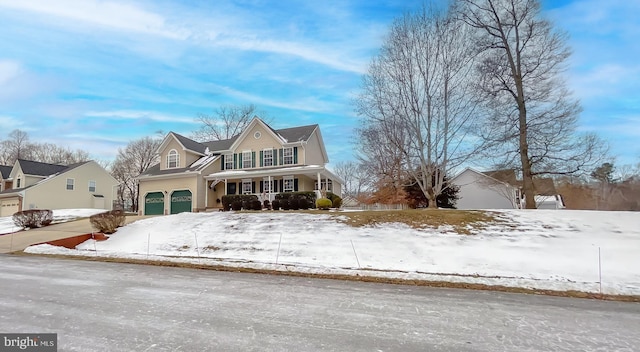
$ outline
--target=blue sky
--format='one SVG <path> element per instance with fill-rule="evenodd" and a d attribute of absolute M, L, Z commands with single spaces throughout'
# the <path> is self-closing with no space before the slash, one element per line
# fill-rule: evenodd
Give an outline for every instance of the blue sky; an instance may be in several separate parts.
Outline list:
<path fill-rule="evenodd" d="M 274 128 L 319 123 L 332 163 L 353 158 L 353 130 L 359 123 L 351 104 L 371 57 L 376 53 L 393 18 L 422 5 L 418 1 L 224 1 L 121 0 L 108 1 L 86 0 L 0 0 L 0 140 L 15 128 L 27 131 L 32 141 L 48 142 L 89 151 L 94 158 L 108 160 L 130 140 L 155 134 L 157 130 L 173 131 L 187 135 L 198 128 L 195 118 L 201 113 L 208 114 L 222 104 L 255 104 L 268 115 Z M 640 2 L 611 0 L 547 1 L 543 2 L 544 14 L 569 33 L 573 53 L 566 81 L 583 105 L 580 130 L 599 132 L 608 141 L 619 163 L 636 163 L 640 156 L 640 48 L 636 41 L 640 36 Z"/>

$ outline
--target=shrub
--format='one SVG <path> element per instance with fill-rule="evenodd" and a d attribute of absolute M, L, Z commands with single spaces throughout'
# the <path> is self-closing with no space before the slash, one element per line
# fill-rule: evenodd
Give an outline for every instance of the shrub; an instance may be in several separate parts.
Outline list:
<path fill-rule="evenodd" d="M 222 197 L 223 210 L 227 211 L 232 209 L 235 210 L 241 210 L 242 208 L 247 209 L 251 209 L 251 202 L 259 198 L 255 195 L 226 195 Z M 240 202 L 240 208 L 236 209 L 231 205 L 235 202 Z"/>
<path fill-rule="evenodd" d="M 264 200 L 263 204 L 263 208 L 268 210 L 269 208 L 270 210 L 270 202 L 267 198 L 267 200 Z"/>
<path fill-rule="evenodd" d="M 310 208 L 310 202 L 305 198 L 300 198 L 299 200 L 298 198 L 299 208 L 299 209 L 304 210 L 306 210 Z"/>
<path fill-rule="evenodd" d="M 93 227 L 99 232 L 106 234 L 110 234 L 115 232 L 117 228 L 123 226 L 125 221 L 125 213 L 121 210 L 113 210 L 111 211 L 105 212 L 97 214 L 90 216 L 90 222 Z"/>
<path fill-rule="evenodd" d="M 332 204 L 333 208 L 340 208 L 342 204 L 342 198 L 338 196 L 335 196 L 333 200 L 332 199 Z"/>
<path fill-rule="evenodd" d="M 232 202 L 230 206 L 232 210 L 237 211 L 243 210 L 242 209 L 243 204 L 241 200 L 236 200 Z"/>
<path fill-rule="evenodd" d="M 31 209 L 15 213 L 12 218 L 15 225 L 22 228 L 37 228 L 46 226 L 50 225 L 53 219 L 53 214 L 51 210 L 35 209 Z"/>
<path fill-rule="evenodd" d="M 289 208 L 292 210 L 298 210 L 299 208 L 299 200 L 300 199 L 293 197 L 289 199 Z"/>
<path fill-rule="evenodd" d="M 272 209 L 273 210 L 279 210 L 280 208 L 280 200 L 276 199 L 271 203 Z"/>
<path fill-rule="evenodd" d="M 281 199 L 280 201 L 280 205 L 283 210 L 290 210 L 290 201 L 287 199 Z"/>
<path fill-rule="evenodd" d="M 326 198 L 318 198 L 320 199 L 316 200 L 316 206 L 318 209 L 322 209 L 324 210 L 329 209 L 332 205 L 332 203 L 330 199 Z"/>
<path fill-rule="evenodd" d="M 257 199 L 255 200 L 250 201 L 250 209 L 253 210 L 259 211 L 262 210 L 262 203 L 258 200 Z"/>
<path fill-rule="evenodd" d="M 299 199 L 306 199 L 311 204 L 315 204 L 316 196 L 315 192 L 306 191 L 304 192 L 287 192 L 279 193 L 275 195 L 275 198 L 280 200 L 285 199 L 289 200 L 290 199 L 294 198 Z"/>

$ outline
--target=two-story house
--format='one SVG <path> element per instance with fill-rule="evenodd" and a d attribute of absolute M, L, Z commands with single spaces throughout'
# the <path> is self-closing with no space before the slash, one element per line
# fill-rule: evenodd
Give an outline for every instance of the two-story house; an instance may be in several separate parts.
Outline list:
<path fill-rule="evenodd" d="M 341 195 L 341 180 L 327 169 L 326 165 L 329 161 L 322 136 L 318 124 L 277 130 L 272 128 L 256 116 L 243 132 L 229 139 L 199 143 L 176 133 L 171 132 L 165 137 L 157 151 L 160 157 L 160 163 L 148 169 L 138 177 L 140 186 L 140 213 L 145 215 L 164 214 L 173 214 L 186 211 L 201 211 L 222 207 L 221 196 L 233 194 L 255 194 L 262 200 L 273 200 L 276 193 L 285 192 L 325 190 Z"/>
<path fill-rule="evenodd" d="M 29 209 L 73 209 L 82 208 L 111 209 L 113 200 L 114 188 L 119 184 L 103 167 L 93 161 L 87 161 L 69 165 L 58 165 L 19 159 L 11 168 L 8 176 L 5 180 L 4 187 L 0 194 L 0 216 L 10 216 L 16 212 Z"/>

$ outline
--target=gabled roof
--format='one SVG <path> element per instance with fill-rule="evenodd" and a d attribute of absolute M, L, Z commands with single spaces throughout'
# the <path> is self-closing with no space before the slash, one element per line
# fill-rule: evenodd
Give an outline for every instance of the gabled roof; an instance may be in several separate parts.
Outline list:
<path fill-rule="evenodd" d="M 144 177 L 166 175 L 173 175 L 181 173 L 198 172 L 205 168 L 213 162 L 214 162 L 221 157 L 218 155 L 210 155 L 201 158 L 192 163 L 189 167 L 182 168 L 160 169 L 160 163 L 154 165 L 149 168 L 137 176 L 139 177 Z"/>
<path fill-rule="evenodd" d="M 482 173 L 488 176 L 513 186 L 519 186 L 519 184 L 516 177 L 515 170 L 511 169 L 502 169 L 500 170 L 495 170 L 483 172 Z"/>
<path fill-rule="evenodd" d="M 290 128 L 277 130 L 275 132 L 282 136 L 286 141 L 290 143 L 294 142 L 307 141 L 310 137 L 316 128 L 318 128 L 318 124 L 313 124 L 315 125 L 310 125 Z"/>
<path fill-rule="evenodd" d="M 1 179 L 5 179 L 9 178 L 10 173 L 12 169 L 12 166 L 10 166 L 0 165 L 0 177 Z"/>
<path fill-rule="evenodd" d="M 52 164 L 44 163 L 33 161 L 18 159 L 17 163 L 18 162 L 22 171 L 25 175 L 44 176 L 49 176 L 63 171 L 69 168 L 70 166 Z"/>
<path fill-rule="evenodd" d="M 193 151 L 200 154 L 205 154 L 206 147 L 202 144 L 174 132 L 171 132 L 185 149 Z"/>
<path fill-rule="evenodd" d="M 232 144 L 236 141 L 239 136 L 240 135 L 237 135 L 230 138 L 231 139 L 220 140 L 205 142 L 201 143 L 206 147 L 208 147 L 211 152 L 229 150 Z"/>

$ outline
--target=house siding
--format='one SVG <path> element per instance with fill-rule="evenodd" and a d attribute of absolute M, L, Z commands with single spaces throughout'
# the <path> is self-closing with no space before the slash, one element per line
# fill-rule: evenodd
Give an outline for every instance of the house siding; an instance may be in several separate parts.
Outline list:
<path fill-rule="evenodd" d="M 314 132 L 307 143 L 304 148 L 304 154 L 305 156 L 304 161 L 308 165 L 324 165 L 326 162 L 322 153 L 321 143 L 319 138 L 317 132 Z"/>
<path fill-rule="evenodd" d="M 472 209 L 511 209 L 515 208 L 513 201 L 516 199 L 515 188 L 497 181 L 493 181 L 491 178 L 479 174 L 471 170 L 467 169 L 451 181 L 461 189 L 458 194 L 459 198 L 456 204 L 456 208 L 465 210 Z"/>
<path fill-rule="evenodd" d="M 24 190 L 24 197 L 22 205 L 22 210 L 35 208 L 44 209 L 94 208 L 94 195 L 102 195 L 104 198 L 104 204 L 106 209 L 112 209 L 114 188 L 119 183 L 112 177 L 99 165 L 92 161 L 44 181 L 28 189 Z M 66 190 L 66 180 L 69 178 L 74 179 L 74 190 Z M 89 192 L 89 181 L 96 181 L 96 188 L 95 192 Z"/>
<path fill-rule="evenodd" d="M 162 192 L 165 194 L 164 210 L 165 215 L 170 213 L 170 200 L 169 198 L 173 191 L 184 190 L 189 190 L 192 194 L 192 210 L 194 211 L 200 207 L 204 207 L 204 199 L 198 189 L 198 185 L 202 184 L 200 175 L 195 174 L 188 177 L 184 177 L 167 179 L 159 179 L 145 180 L 140 182 L 139 205 L 139 212 L 144 215 L 145 197 L 148 193 L 157 192 Z"/>
<path fill-rule="evenodd" d="M 162 152 L 160 156 L 161 157 L 160 164 L 160 168 L 163 170 L 168 168 L 167 159 L 169 153 L 173 148 L 178 152 L 179 158 L 179 167 L 182 168 L 187 167 L 200 158 L 201 156 L 188 151 L 184 150 L 181 144 L 173 137 L 167 144 L 166 148 Z"/>

